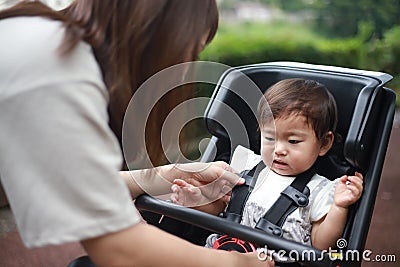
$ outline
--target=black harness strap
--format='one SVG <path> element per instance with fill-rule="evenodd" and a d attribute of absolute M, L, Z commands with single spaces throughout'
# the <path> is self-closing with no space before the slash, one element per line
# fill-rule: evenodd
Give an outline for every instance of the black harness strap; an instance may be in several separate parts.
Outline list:
<path fill-rule="evenodd" d="M 235 186 L 232 191 L 231 200 L 228 205 L 226 214 L 226 218 L 231 221 L 239 223 L 241 222 L 244 208 L 246 202 L 255 185 L 258 176 L 261 170 L 265 168 L 265 164 L 261 160 L 257 165 L 250 170 L 246 170 L 241 172 L 239 176 L 245 179 L 245 183 L 243 185 Z"/>
<path fill-rule="evenodd" d="M 303 173 L 298 175 L 290 185 L 286 189 L 282 191 L 278 199 L 260 220 L 256 223 L 256 228 L 273 234 L 278 236 L 282 236 L 282 226 L 288 215 L 299 207 L 307 206 L 309 201 L 308 197 L 310 193 L 309 188 L 306 186 L 312 177 L 316 172 L 316 163 L 310 169 Z M 226 215 L 227 219 L 233 221 L 240 223 L 241 221 L 245 204 L 250 194 L 254 187 L 260 172 L 265 166 L 262 161 L 249 171 L 242 172 L 240 176 L 246 180 L 245 184 L 235 187 L 232 191 L 231 200 L 227 208 Z"/>
<path fill-rule="evenodd" d="M 282 191 L 279 197 L 276 201 L 266 213 L 256 224 L 256 228 L 266 231 L 278 236 L 282 236 L 282 230 L 281 228 L 285 221 L 288 215 L 290 214 L 299 207 L 304 207 L 308 205 L 309 201 L 308 196 L 309 198 L 310 191 L 307 185 L 310 180 L 316 172 L 316 168 L 315 163 L 312 167 L 303 173 L 299 174 L 287 188 Z"/>

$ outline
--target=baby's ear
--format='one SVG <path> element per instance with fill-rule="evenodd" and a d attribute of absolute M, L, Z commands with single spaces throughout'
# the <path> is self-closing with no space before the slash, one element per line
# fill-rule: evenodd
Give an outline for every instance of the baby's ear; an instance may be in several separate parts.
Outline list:
<path fill-rule="evenodd" d="M 333 144 L 334 140 L 334 135 L 332 131 L 327 132 L 321 141 L 321 145 L 320 149 L 319 156 L 324 156 L 331 148 Z"/>

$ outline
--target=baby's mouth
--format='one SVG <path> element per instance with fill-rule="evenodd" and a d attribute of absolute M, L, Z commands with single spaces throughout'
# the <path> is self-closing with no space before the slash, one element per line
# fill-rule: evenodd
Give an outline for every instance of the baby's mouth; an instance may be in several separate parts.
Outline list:
<path fill-rule="evenodd" d="M 284 168 L 288 166 L 288 164 L 280 160 L 275 159 L 274 161 L 273 159 L 273 165 L 278 168 Z"/>

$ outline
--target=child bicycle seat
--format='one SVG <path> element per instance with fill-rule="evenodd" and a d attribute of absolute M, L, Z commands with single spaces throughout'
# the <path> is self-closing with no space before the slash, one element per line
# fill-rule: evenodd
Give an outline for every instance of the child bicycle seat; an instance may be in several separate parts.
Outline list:
<path fill-rule="evenodd" d="M 364 191 L 362 197 L 352 211 L 345 229 L 344 237 L 347 242 L 346 248 L 362 251 L 364 248 L 371 219 L 381 173 L 392 126 L 395 106 L 395 95 L 393 91 L 383 86 L 393 78 L 389 74 L 328 66 L 315 65 L 291 62 L 275 62 L 238 67 L 231 72 L 227 71 L 221 78 L 215 90 L 205 113 L 205 121 L 207 129 L 212 134 L 212 140 L 203 156 L 202 161 L 223 160 L 229 162 L 232 152 L 237 145 L 244 145 L 242 140 L 232 140 L 227 133 L 226 118 L 233 115 L 227 114 L 227 109 L 222 106 L 227 105 L 241 117 L 249 136 L 248 147 L 259 154 L 260 145 L 259 134 L 256 130 L 258 125 L 254 110 L 260 99 L 248 97 L 244 100 L 240 96 L 251 94 L 242 86 L 243 82 L 240 73 L 244 74 L 250 78 L 263 93 L 272 85 L 281 80 L 291 78 L 301 78 L 315 80 L 325 85 L 334 97 L 336 101 L 338 112 L 338 119 L 337 132 L 341 137 L 342 141 L 326 155 L 320 159 L 318 173 L 330 179 L 334 179 L 355 169 L 363 173 L 364 177 Z M 353 262 L 348 266 L 360 266 L 360 262 Z"/>

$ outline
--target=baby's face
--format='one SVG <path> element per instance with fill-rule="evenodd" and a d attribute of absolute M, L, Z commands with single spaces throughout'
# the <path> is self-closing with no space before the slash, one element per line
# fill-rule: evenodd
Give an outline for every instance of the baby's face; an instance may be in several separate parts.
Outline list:
<path fill-rule="evenodd" d="M 295 176 L 305 171 L 311 167 L 320 155 L 322 156 L 325 152 L 321 148 L 321 143 L 317 138 L 314 131 L 307 122 L 305 117 L 301 115 L 294 115 L 274 120 L 274 123 L 270 123 L 260 127 L 261 133 L 261 153 L 263 160 L 267 166 L 270 166 L 273 171 L 281 175 L 288 176 Z"/>

